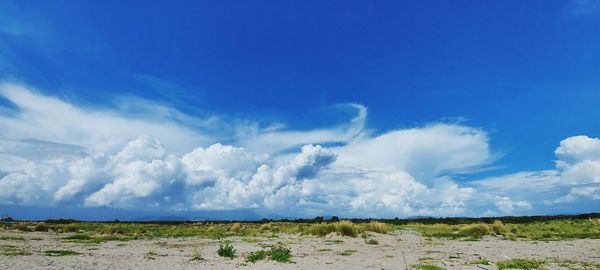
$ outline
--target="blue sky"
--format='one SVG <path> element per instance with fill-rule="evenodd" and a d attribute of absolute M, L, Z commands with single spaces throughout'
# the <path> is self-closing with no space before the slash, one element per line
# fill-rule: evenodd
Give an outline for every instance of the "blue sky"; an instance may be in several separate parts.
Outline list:
<path fill-rule="evenodd" d="M 600 112 L 600 2 L 592 0 L 522 1 L 405 2 L 385 1 L 198 1 L 58 2 L 6 1 L 0 4 L 0 136 L 0 156 L 6 165 L 0 168 L 0 204 L 15 215 L 43 217 L 45 207 L 59 209 L 65 205 L 75 207 L 63 215 L 81 215 L 81 210 L 147 211 L 160 215 L 193 215 L 194 211 L 251 211 L 263 216 L 281 215 L 304 216 L 327 214 L 387 217 L 421 215 L 452 216 L 461 215 L 548 214 L 592 211 L 600 206 Z M 338 190 L 327 190 L 327 186 L 340 181 Z M 422 198 L 435 195 L 441 199 L 430 201 Z M 376 190 L 380 185 L 396 192 Z M 507 191 L 511 183 L 524 183 Z"/>

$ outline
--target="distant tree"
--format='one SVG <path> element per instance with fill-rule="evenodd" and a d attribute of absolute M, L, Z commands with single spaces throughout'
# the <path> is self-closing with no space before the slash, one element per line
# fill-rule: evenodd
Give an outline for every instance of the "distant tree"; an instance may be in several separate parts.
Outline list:
<path fill-rule="evenodd" d="M 324 220 L 325 219 L 321 216 L 318 216 L 314 218 L 314 222 L 318 222 L 316 223 L 320 222 L 323 222 Z"/>
<path fill-rule="evenodd" d="M 339 221 L 340 220 L 339 217 L 335 216 L 332 216 L 330 219 L 330 221 L 335 222 Z"/>

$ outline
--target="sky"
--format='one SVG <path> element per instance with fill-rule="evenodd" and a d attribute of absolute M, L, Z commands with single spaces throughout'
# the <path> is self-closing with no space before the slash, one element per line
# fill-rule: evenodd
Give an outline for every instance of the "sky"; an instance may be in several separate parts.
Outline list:
<path fill-rule="evenodd" d="M 247 219 L 327 216 L 388 218 L 423 216 L 482 216 L 535 215 L 598 212 L 600 205 L 600 0 L 539 1 L 126 1 L 0 1 L 0 213 L 22 218 L 132 219 L 150 217 Z"/>

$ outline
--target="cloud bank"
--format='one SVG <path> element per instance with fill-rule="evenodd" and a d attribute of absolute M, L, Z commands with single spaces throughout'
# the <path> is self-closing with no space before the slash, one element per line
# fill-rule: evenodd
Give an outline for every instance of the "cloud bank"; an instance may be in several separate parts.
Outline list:
<path fill-rule="evenodd" d="M 522 172 L 466 182 L 457 177 L 487 168 L 497 157 L 490 148 L 488 135 L 484 130 L 456 123 L 434 123 L 429 125 L 388 131 L 373 136 L 366 129 L 367 108 L 359 104 L 346 104 L 358 113 L 345 124 L 325 129 L 297 130 L 270 127 L 261 129 L 244 121 L 226 121 L 221 117 L 195 118 L 165 106 L 148 106 L 149 102 L 142 102 L 144 113 L 131 115 L 131 107 L 91 108 L 44 95 L 19 84 L 5 84 L 0 87 L 0 95 L 10 104 L 0 111 L 0 205 L 54 207 L 68 205 L 82 208 L 147 209 L 168 213 L 202 210 L 221 210 L 252 209 L 261 213 L 300 217 L 334 214 L 349 217 L 402 217 L 420 215 L 447 216 L 465 216 L 539 213 L 558 205 L 597 203 L 600 199 L 600 139 L 581 136 L 565 138 L 556 150 L 556 167 L 545 171 Z M 224 130 L 245 130 L 234 135 L 216 132 L 210 125 L 230 126 Z M 228 143 L 222 142 L 218 138 L 228 138 Z"/>

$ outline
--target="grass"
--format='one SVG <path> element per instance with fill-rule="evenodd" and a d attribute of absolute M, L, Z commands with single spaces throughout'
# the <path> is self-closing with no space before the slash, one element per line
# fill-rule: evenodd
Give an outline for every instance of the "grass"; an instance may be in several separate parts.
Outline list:
<path fill-rule="evenodd" d="M 345 250 L 342 252 L 338 253 L 338 255 L 343 256 L 349 256 L 357 252 L 356 250 Z"/>
<path fill-rule="evenodd" d="M 7 256 L 24 256 L 31 255 L 31 253 L 22 248 L 12 245 L 0 245 L 0 255 Z"/>
<path fill-rule="evenodd" d="M 269 258 L 268 259 L 278 262 L 286 263 L 291 262 L 291 257 L 292 257 L 290 248 L 279 247 L 273 247 L 269 250 L 263 250 L 252 252 L 246 256 L 245 261 L 253 263 Z"/>
<path fill-rule="evenodd" d="M 64 240 L 86 243 L 101 243 L 107 241 L 126 241 L 136 239 L 150 239 L 168 237 L 198 237 L 214 239 L 220 239 L 233 236 L 241 237 L 276 236 L 281 233 L 288 234 L 306 234 L 318 236 L 323 236 L 334 233 L 344 236 L 355 237 L 365 232 L 386 234 L 396 230 L 411 229 L 426 237 L 458 239 L 476 241 L 485 236 L 494 236 L 510 240 L 550 241 L 588 238 L 593 239 L 600 239 L 600 219 L 595 219 L 591 221 L 587 219 L 552 219 L 522 223 L 510 223 L 498 221 L 478 222 L 468 220 L 450 221 L 441 219 L 432 221 L 422 220 L 428 224 L 406 221 L 400 221 L 395 224 L 390 220 L 386 222 L 379 221 L 359 222 L 355 223 L 347 220 L 325 223 L 314 223 L 302 221 L 296 222 L 283 221 L 273 222 L 218 222 L 154 223 L 90 222 L 61 221 L 65 223 L 49 221 L 36 223 L 15 223 L 6 225 L 7 230 L 36 231 L 47 231 L 57 233 L 76 233 L 76 235 L 86 235 L 90 237 L 80 239 L 68 237 Z"/>
<path fill-rule="evenodd" d="M 0 240 L 17 241 L 25 241 L 25 238 L 21 236 L 2 236 L 1 238 L 0 236 Z"/>
<path fill-rule="evenodd" d="M 202 253 L 203 246 L 200 244 L 196 245 L 195 245 L 192 250 L 192 258 L 189 260 L 194 261 L 201 261 L 203 260 Z"/>
<path fill-rule="evenodd" d="M 235 256 L 236 251 L 231 244 L 225 243 L 227 244 L 220 244 L 217 252 L 219 256 L 228 258 L 233 259 Z"/>
<path fill-rule="evenodd" d="M 138 239 L 138 237 L 128 236 L 118 236 L 108 235 L 92 236 L 88 234 L 75 234 L 70 236 L 62 238 L 64 242 L 71 242 L 89 244 L 99 244 L 104 242 L 113 241 L 128 241 Z"/>
<path fill-rule="evenodd" d="M 79 255 L 80 253 L 75 251 L 69 250 L 47 250 L 42 253 L 46 256 L 72 256 Z"/>
<path fill-rule="evenodd" d="M 245 260 L 248 262 L 254 263 L 258 261 L 263 260 L 267 258 L 268 252 L 263 250 L 259 251 L 251 252 L 250 254 L 246 256 Z"/>
<path fill-rule="evenodd" d="M 472 261 L 471 260 L 470 264 L 477 265 L 477 264 L 484 265 L 489 265 L 491 264 L 489 260 L 484 258 L 481 259 Z"/>
<path fill-rule="evenodd" d="M 427 264 L 419 264 L 415 266 L 416 269 L 423 270 L 445 270 L 445 268 L 439 266 Z"/>
<path fill-rule="evenodd" d="M 559 219 L 536 222 L 510 224 L 495 220 L 492 224 L 484 223 L 458 224 L 432 224 L 410 223 L 399 227 L 403 229 L 413 229 L 427 237 L 458 239 L 473 241 L 478 240 L 487 235 L 502 237 L 508 240 L 524 239 L 528 240 L 551 241 L 589 238 L 590 239 L 600 239 L 600 231 L 599 220 L 590 221 L 586 219 L 560 220 Z"/>
<path fill-rule="evenodd" d="M 372 245 L 377 245 L 379 244 L 378 240 L 374 239 L 370 238 L 372 239 L 368 239 L 364 242 L 367 244 Z"/>
<path fill-rule="evenodd" d="M 524 258 L 519 258 L 517 259 L 513 259 L 504 261 L 500 261 L 496 263 L 496 265 L 499 270 L 508 269 L 521 269 L 525 270 L 540 269 L 544 269 L 545 263 L 545 261 L 541 260 L 532 259 Z"/>
<path fill-rule="evenodd" d="M 291 251 L 289 248 L 279 247 L 274 247 L 270 249 L 269 255 L 271 260 L 279 262 L 290 262 L 291 256 L 292 258 Z"/>

